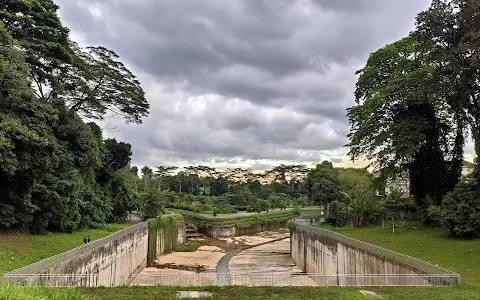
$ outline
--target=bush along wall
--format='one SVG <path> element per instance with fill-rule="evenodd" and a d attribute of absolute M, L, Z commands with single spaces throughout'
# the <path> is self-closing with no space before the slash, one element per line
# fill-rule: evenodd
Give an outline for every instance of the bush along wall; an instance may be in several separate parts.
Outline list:
<path fill-rule="evenodd" d="M 181 214 L 174 214 L 172 215 L 164 216 L 152 219 L 149 220 L 148 249 L 147 263 L 150 267 L 158 255 L 161 255 L 169 253 L 175 250 L 177 246 L 177 242 L 179 239 L 179 233 L 185 237 L 185 223 Z"/>

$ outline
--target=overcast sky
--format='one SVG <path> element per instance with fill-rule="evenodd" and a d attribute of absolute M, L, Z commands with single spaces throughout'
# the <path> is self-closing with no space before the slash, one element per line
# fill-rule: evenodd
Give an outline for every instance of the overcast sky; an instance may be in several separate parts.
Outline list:
<path fill-rule="evenodd" d="M 120 118 L 108 120 L 109 135 L 133 144 L 133 164 L 152 166 L 170 164 L 210 164 L 219 167 L 248 167 L 262 169 L 283 163 L 315 163 L 329 159 L 338 166 L 351 165 L 345 147 L 349 128 L 345 110 L 354 104 L 353 90 L 356 80 L 355 71 L 364 65 L 369 54 L 382 46 L 405 36 L 413 29 L 416 14 L 428 7 L 430 0 L 167 0 L 56 0 L 63 23 L 70 28 L 72 39 L 83 45 L 101 45 L 116 51 L 127 66 L 139 77 L 151 107 L 149 117 L 140 125 L 126 124 Z M 466 153 L 472 153 L 469 145 Z"/>

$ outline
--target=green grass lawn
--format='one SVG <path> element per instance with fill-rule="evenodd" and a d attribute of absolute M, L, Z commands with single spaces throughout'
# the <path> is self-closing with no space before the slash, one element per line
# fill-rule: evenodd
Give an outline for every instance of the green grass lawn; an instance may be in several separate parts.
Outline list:
<path fill-rule="evenodd" d="M 95 300 L 89 296 L 84 294 L 81 290 L 71 289 L 62 289 L 62 290 L 47 288 L 32 288 L 0 286 L 0 300 Z"/>
<path fill-rule="evenodd" d="M 90 296 L 96 300 L 170 300 L 177 299 L 175 294 L 179 291 L 193 290 L 196 291 L 208 291 L 213 294 L 211 299 L 238 300 L 259 300 L 270 299 L 293 300 L 318 300 L 336 299 L 357 300 L 380 299 L 403 300 L 461 300 L 480 299 L 479 290 L 468 286 L 460 288 L 442 287 L 422 288 L 406 287 L 373 288 L 367 287 L 363 288 L 345 287 L 243 287 L 236 286 L 232 287 L 198 287 L 194 288 L 172 287 L 130 287 L 108 288 L 95 288 L 84 290 L 85 295 Z M 365 290 L 374 291 L 383 298 L 374 298 L 361 294 L 359 290 Z"/>
<path fill-rule="evenodd" d="M 212 299 L 233 300 L 259 300 L 272 299 L 295 300 L 313 300 L 319 299 L 323 300 L 330 299 L 364 300 L 368 299 L 359 292 L 358 289 L 342 288 L 315 288 L 293 287 L 204 287 L 190 288 L 168 287 L 125 287 L 123 288 L 116 288 L 106 289 L 98 288 L 86 290 L 86 294 L 91 296 L 95 299 L 102 300 L 170 300 L 178 299 L 176 295 L 178 291 L 186 291 L 190 290 L 197 291 L 207 291 L 212 293 Z"/>
<path fill-rule="evenodd" d="M 77 231 L 71 234 L 51 233 L 39 235 L 35 235 L 15 233 L 0 233 L 0 275 L 49 257 L 74 248 L 83 244 L 83 237 L 90 235 L 93 241 L 109 235 L 116 231 L 130 226 L 130 224 L 108 224 L 102 229 L 85 229 Z"/>

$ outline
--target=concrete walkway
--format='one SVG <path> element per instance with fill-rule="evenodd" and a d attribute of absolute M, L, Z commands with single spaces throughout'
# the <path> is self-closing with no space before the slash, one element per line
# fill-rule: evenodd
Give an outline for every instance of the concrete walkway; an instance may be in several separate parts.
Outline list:
<path fill-rule="evenodd" d="M 135 224 L 140 223 L 144 221 L 141 217 L 138 216 L 133 214 L 129 214 L 129 215 L 126 220 L 128 222 L 126 223 Z"/>
<path fill-rule="evenodd" d="M 290 258 L 290 238 L 254 247 L 241 252 L 237 255 L 231 258 L 228 266 L 230 273 L 231 284 L 236 285 L 259 286 L 265 285 L 286 286 L 316 286 L 317 284 L 309 277 L 302 274 L 302 270 L 297 267 Z"/>
<path fill-rule="evenodd" d="M 233 257 L 242 251 L 244 251 L 244 249 L 237 249 L 230 252 L 221 258 L 216 267 L 217 277 L 217 282 L 219 286 L 224 286 L 231 285 L 231 279 L 229 270 L 228 266 L 231 259 Z"/>
<path fill-rule="evenodd" d="M 232 283 L 229 267 L 228 267 L 230 260 L 241 252 L 246 250 L 252 248 L 267 244 L 273 243 L 285 239 L 285 236 L 271 240 L 266 239 L 266 242 L 259 242 L 258 237 L 252 241 L 250 241 L 251 245 L 248 240 L 244 240 L 244 244 L 243 247 L 234 250 L 228 253 L 223 257 L 219 261 L 216 268 L 217 274 L 217 281 L 219 286 L 231 285 Z M 280 236 L 283 234 L 277 234 Z"/>

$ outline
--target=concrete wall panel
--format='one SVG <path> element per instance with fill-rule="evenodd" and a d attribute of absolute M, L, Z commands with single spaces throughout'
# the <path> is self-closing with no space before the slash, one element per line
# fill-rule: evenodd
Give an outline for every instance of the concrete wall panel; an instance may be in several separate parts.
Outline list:
<path fill-rule="evenodd" d="M 294 263 L 306 273 L 325 275 L 323 276 L 315 276 L 311 278 L 321 285 L 360 286 L 377 285 L 375 286 L 390 285 L 455 285 L 459 283 L 459 278 L 455 279 L 458 274 L 438 268 L 439 273 L 429 274 L 423 269 L 419 269 L 400 260 L 396 261 L 383 256 L 360 247 L 361 243 L 346 243 L 335 238 L 335 234 L 326 235 L 325 231 L 297 224 L 291 231 L 291 256 Z M 453 276 L 447 279 L 430 275 L 439 275 Z M 416 261 L 414 265 L 418 265 L 420 261 Z M 362 275 L 360 276 L 348 276 L 350 275 Z M 426 269 L 431 268 L 430 264 Z"/>

